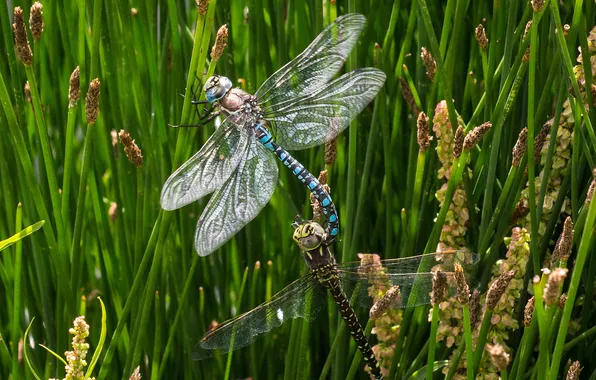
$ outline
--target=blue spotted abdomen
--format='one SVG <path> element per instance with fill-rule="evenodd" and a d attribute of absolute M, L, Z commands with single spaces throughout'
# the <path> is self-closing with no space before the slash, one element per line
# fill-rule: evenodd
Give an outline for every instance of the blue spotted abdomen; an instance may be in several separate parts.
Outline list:
<path fill-rule="evenodd" d="M 277 156 L 285 166 L 289 168 L 292 172 L 314 195 L 322 207 L 322 211 L 326 218 L 328 223 L 327 228 L 327 244 L 333 242 L 339 233 L 339 224 L 337 212 L 334 204 L 329 194 L 316 178 L 299 162 L 295 159 L 284 149 L 275 143 L 271 134 L 260 122 L 254 126 L 254 132 L 256 137 L 263 145 Z"/>

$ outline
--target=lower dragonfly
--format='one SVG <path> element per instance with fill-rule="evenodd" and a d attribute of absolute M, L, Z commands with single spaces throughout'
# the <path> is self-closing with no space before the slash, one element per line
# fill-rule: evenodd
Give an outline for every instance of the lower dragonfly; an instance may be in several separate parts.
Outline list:
<path fill-rule="evenodd" d="M 359 68 L 332 80 L 343 65 L 365 24 L 365 17 L 358 14 L 347 14 L 336 19 L 300 54 L 266 80 L 253 95 L 239 88 L 232 88 L 231 80 L 223 76 L 215 75 L 207 79 L 204 89 L 207 100 L 194 102 L 213 105 L 200 117 L 200 126 L 208 123 L 220 114 L 226 117 L 202 148 L 171 175 L 164 184 L 161 195 L 161 205 L 164 210 L 174 210 L 214 192 L 197 223 L 195 234 L 195 248 L 200 256 L 209 255 L 232 237 L 258 214 L 272 196 L 278 177 L 278 171 L 272 151 L 314 195 L 320 204 L 327 223 L 325 242 L 332 243 L 339 234 L 339 221 L 335 207 L 328 193 L 315 177 L 286 151 L 311 148 L 336 138 L 375 97 L 385 82 L 386 76 L 382 71 L 374 68 Z"/>
<path fill-rule="evenodd" d="M 213 349 L 225 353 L 250 345 L 260 335 L 268 332 L 288 320 L 300 317 L 312 322 L 326 303 L 326 289 L 330 292 L 347 326 L 372 374 L 378 379 L 382 378 L 380 367 L 373 353 L 360 323 L 343 290 L 350 290 L 354 302 L 367 307 L 383 298 L 387 290 L 398 287 L 399 296 L 389 302 L 389 307 L 394 308 L 412 307 L 430 303 L 433 276 L 439 269 L 447 281 L 447 295 L 454 295 L 456 291 L 453 270 L 454 261 L 462 264 L 466 273 L 470 273 L 472 268 L 479 260 L 479 255 L 466 251 L 448 251 L 405 258 L 381 260 L 363 260 L 359 262 L 337 263 L 329 245 L 324 242 L 325 231 L 317 222 L 306 222 L 296 225 L 293 237 L 303 252 L 305 260 L 310 272 L 274 295 L 271 299 L 252 310 L 223 323 L 208 331 L 194 350 L 194 359 L 204 359 L 213 355 Z"/>

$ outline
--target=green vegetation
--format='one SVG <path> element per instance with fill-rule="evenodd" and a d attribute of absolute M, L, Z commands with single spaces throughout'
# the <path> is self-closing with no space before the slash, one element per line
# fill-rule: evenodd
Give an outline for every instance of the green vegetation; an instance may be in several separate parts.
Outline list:
<path fill-rule="evenodd" d="M 64 363 L 39 344 L 61 356 L 70 348 L 69 328 L 79 315 L 89 324 L 87 370 L 97 379 L 128 378 L 139 365 L 142 378 L 248 378 L 258 379 L 367 378 L 360 355 L 329 296 L 329 307 L 313 322 L 294 320 L 229 356 L 192 362 L 191 351 L 214 320 L 221 322 L 256 306 L 307 271 L 289 227 L 296 213 L 312 217 L 308 191 L 287 171 L 280 167 L 280 180 L 270 203 L 257 218 L 215 253 L 203 259 L 192 250 L 195 226 L 206 199 L 172 212 L 161 211 L 159 197 L 164 180 L 203 144 L 215 127 L 172 129 L 166 125 L 196 122 L 192 92 L 213 72 L 224 74 L 251 93 L 272 73 L 302 51 L 323 28 L 339 15 L 358 11 L 369 21 L 346 65 L 346 70 L 373 65 L 387 73 L 386 87 L 338 139 L 336 162 L 325 164 L 325 146 L 294 153 L 313 174 L 327 168 L 331 193 L 339 212 L 342 232 L 333 250 L 341 261 L 358 260 L 357 252 L 374 252 L 387 259 L 453 248 L 477 251 L 483 259 L 475 276 L 480 292 L 469 300 L 446 299 L 439 305 L 390 312 L 371 322 L 365 309 L 357 311 L 387 378 L 480 378 L 560 378 L 579 369 L 567 360 L 580 362 L 585 378 L 594 377 L 596 257 L 594 239 L 596 205 L 585 198 L 595 188 L 592 171 L 596 166 L 595 102 L 596 12 L 592 1 L 531 3 L 514 1 L 319 1 L 211 0 L 202 14 L 192 1 L 68 1 L 43 4 L 43 33 L 34 16 L 30 26 L 31 1 L 0 2 L 3 58 L 0 62 L 0 209 L 0 317 L 0 378 L 64 378 Z M 117 135 L 124 128 L 142 151 L 142 162 L 130 163 Z M 13 11 L 6 3 L 23 8 L 32 55 L 28 55 L 22 30 L 12 33 Z M 225 23 L 230 33 L 220 60 L 209 56 L 218 29 Z M 68 80 L 79 66 L 80 100 L 76 83 Z M 482 43 L 480 23 L 486 28 L 487 46 Z M 91 108 L 99 96 L 99 115 Z M 427 148 L 426 130 L 434 137 Z M 420 111 L 428 115 L 427 127 Z"/>

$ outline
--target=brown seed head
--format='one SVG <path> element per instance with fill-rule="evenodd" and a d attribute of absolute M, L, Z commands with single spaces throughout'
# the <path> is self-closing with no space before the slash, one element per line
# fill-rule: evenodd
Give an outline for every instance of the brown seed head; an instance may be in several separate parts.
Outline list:
<path fill-rule="evenodd" d="M 555 305 L 558 301 L 559 296 L 561 287 L 566 277 L 568 272 L 568 268 L 555 268 L 550 274 L 547 282 L 544 289 L 543 299 L 546 305 L 551 306 Z"/>
<path fill-rule="evenodd" d="M 44 28 L 43 11 L 43 5 L 39 2 L 35 2 L 30 9 L 30 28 L 33 38 L 37 41 L 39 41 Z"/>
<path fill-rule="evenodd" d="M 535 298 L 533 297 L 528 300 L 528 301 L 524 309 L 524 316 L 523 320 L 524 324 L 525 327 L 529 327 L 531 323 L 535 305 Z"/>
<path fill-rule="evenodd" d="M 491 122 L 486 122 L 476 127 L 466 135 L 464 142 L 464 149 L 468 151 L 472 149 L 481 139 L 483 136 L 492 126 Z"/>
<path fill-rule="evenodd" d="M 504 347 L 499 344 L 491 345 L 487 344 L 485 347 L 486 351 L 489 353 L 491 362 L 496 366 L 499 371 L 502 371 L 506 369 L 510 361 L 510 355 L 506 352 Z"/>
<path fill-rule="evenodd" d="M 80 69 L 78 65 L 72 73 L 70 77 L 69 86 L 69 96 L 68 94 L 69 102 L 69 107 L 74 107 L 78 101 L 80 97 Z"/>
<path fill-rule="evenodd" d="M 432 305 L 439 305 L 440 302 L 444 301 L 447 297 L 447 277 L 444 272 L 440 271 L 433 272 L 432 284 L 431 301 Z"/>
<path fill-rule="evenodd" d="M 492 310 L 496 307 L 501 297 L 507 289 L 512 279 L 515 274 L 515 270 L 511 270 L 501 274 L 493 283 L 490 287 L 487 293 L 486 300 L 486 305 L 487 309 Z"/>
<path fill-rule="evenodd" d="M 568 35 L 570 30 L 570 25 L 568 24 L 564 24 L 563 27 L 563 33 L 565 38 L 567 38 Z"/>
<path fill-rule="evenodd" d="M 335 162 L 337 155 L 337 137 L 326 142 L 325 147 L 325 164 L 327 165 L 331 165 Z"/>
<path fill-rule="evenodd" d="M 430 80 L 434 81 L 435 74 L 436 70 L 436 63 L 431 53 L 424 47 L 422 47 L 421 50 L 421 57 L 426 68 L 426 73 Z"/>
<path fill-rule="evenodd" d="M 455 280 L 457 284 L 457 299 L 460 304 L 465 305 L 469 303 L 470 299 L 470 290 L 468 284 L 466 283 L 465 276 L 463 268 L 459 263 L 454 263 L 454 270 Z"/>
<path fill-rule="evenodd" d="M 130 134 L 123 130 L 122 129 L 119 133 L 120 142 L 123 144 L 125 153 L 130 162 L 138 168 L 143 165 L 143 158 L 142 153 L 135 142 L 130 135 Z"/>
<path fill-rule="evenodd" d="M 525 41 L 527 36 L 529 38 L 527 35 L 531 27 L 532 23 L 531 19 L 526 25 L 526 26 L 522 40 Z M 525 63 L 529 62 L 530 47 L 529 43 L 522 59 Z"/>
<path fill-rule="evenodd" d="M 560 297 L 559 298 L 559 305 L 558 305 L 560 309 L 563 309 L 567 300 L 568 297 L 566 293 L 562 293 Z"/>
<path fill-rule="evenodd" d="M 429 131 L 428 118 L 424 112 L 419 112 L 417 120 L 417 144 L 418 142 L 420 152 L 423 152 L 427 150 L 430 144 Z"/>
<path fill-rule="evenodd" d="M 369 317 L 374 320 L 379 318 L 389 309 L 395 305 L 399 305 L 401 302 L 401 294 L 399 288 L 399 286 L 395 285 L 390 288 L 383 296 L 383 297 L 376 302 L 371 308 L 369 313 Z"/>
<path fill-rule="evenodd" d="M 454 138 L 453 149 L 454 157 L 459 158 L 463 150 L 465 138 L 465 132 L 464 128 L 460 125 L 458 125 Z"/>
<path fill-rule="evenodd" d="M 203 16 L 207 13 L 208 8 L 209 4 L 209 0 L 195 0 L 198 10 L 199 14 Z"/>
<path fill-rule="evenodd" d="M 13 30 L 15 39 L 15 43 L 18 53 L 20 59 L 26 67 L 32 65 L 33 54 L 29 44 L 23 12 L 20 7 L 14 7 L 14 17 Z"/>
<path fill-rule="evenodd" d="M 475 289 L 470 299 L 470 324 L 473 329 L 476 325 L 479 319 L 480 313 L 481 315 L 480 295 L 480 291 L 476 289 Z"/>
<path fill-rule="evenodd" d="M 520 219 L 524 217 L 528 214 L 530 210 L 527 204 L 527 203 L 524 199 L 520 199 L 515 208 L 511 218 L 511 223 L 514 224 Z"/>
<path fill-rule="evenodd" d="M 488 44 L 488 40 L 486 34 L 484 26 L 480 23 L 475 30 L 475 33 L 476 39 L 479 45 L 482 50 L 486 50 Z"/>
<path fill-rule="evenodd" d="M 569 215 L 565 220 L 562 233 L 556 243 L 555 248 L 551 256 L 551 267 L 558 266 L 558 260 L 567 261 L 570 255 L 571 250 L 572 246 L 574 233 L 573 228 L 574 228 L 573 221 Z"/>
<path fill-rule="evenodd" d="M 100 82 L 97 77 L 90 82 L 88 91 L 86 95 L 86 109 L 85 107 L 86 114 L 86 118 L 87 124 L 93 124 L 96 122 L 99 112 L 99 104 L 100 86 Z"/>
<path fill-rule="evenodd" d="M 538 13 L 543 9 L 544 5 L 544 0 L 531 0 L 532 7 L 534 12 L 537 13 Z"/>
<path fill-rule="evenodd" d="M 590 88 L 590 92 L 591 92 L 593 102 L 593 106 L 596 107 L 596 86 L 595 84 L 591 84 Z"/>
<path fill-rule="evenodd" d="M 216 36 L 216 40 L 211 52 L 211 56 L 213 60 L 217 61 L 222 55 L 227 44 L 228 34 L 228 29 L 226 23 L 219 28 Z"/>
<path fill-rule="evenodd" d="M 566 380 L 578 380 L 579 378 L 580 373 L 583 368 L 581 366 L 579 361 L 574 361 L 576 362 L 571 363 L 567 374 Z"/>
<path fill-rule="evenodd" d="M 525 155 L 527 147 L 527 132 L 528 132 L 527 128 L 523 128 L 520 133 L 518 139 L 515 144 L 512 155 L 513 155 L 512 162 L 512 166 L 517 167 L 520 165 L 524 155 Z"/>
<path fill-rule="evenodd" d="M 412 92 L 407 81 L 405 79 L 401 78 L 400 79 L 400 86 L 402 91 L 402 95 L 406 103 L 409 106 L 416 118 L 419 113 L 420 112 L 417 106 Z"/>
<path fill-rule="evenodd" d="M 313 220 L 317 221 L 322 219 L 323 214 L 323 210 L 319 202 L 315 196 L 313 192 L 310 195 L 311 206 L 313 210 Z M 328 180 L 328 171 L 324 170 L 320 172 L 320 173 L 318 178 L 319 182 L 328 193 L 330 192 L 330 188 L 327 184 Z"/>
<path fill-rule="evenodd" d="M 548 135 L 552 126 L 553 119 L 548 120 L 542 127 L 540 131 L 534 139 L 534 163 L 536 164 L 540 162 L 540 158 L 542 153 L 542 150 L 546 141 L 546 138 Z"/>

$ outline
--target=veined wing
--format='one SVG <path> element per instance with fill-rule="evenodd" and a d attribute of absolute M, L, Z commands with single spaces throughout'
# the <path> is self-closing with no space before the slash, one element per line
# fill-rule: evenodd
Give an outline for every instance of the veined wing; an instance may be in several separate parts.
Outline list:
<path fill-rule="evenodd" d="M 448 252 L 430 254 L 398 259 L 379 260 L 377 255 L 361 255 L 361 262 L 353 262 L 337 265 L 339 275 L 342 285 L 348 294 L 352 294 L 354 301 L 363 306 L 369 307 L 381 297 L 391 286 L 398 285 L 400 297 L 393 302 L 391 307 L 396 308 L 412 307 L 430 303 L 434 271 L 441 270 L 446 279 L 446 290 L 448 297 L 456 294 L 456 283 L 453 270 L 455 261 L 460 263 L 464 269 L 468 283 L 472 288 L 476 281 L 473 277 L 474 266 L 480 261 L 477 254 L 466 251 L 446 251 Z"/>
<path fill-rule="evenodd" d="M 199 151 L 174 172 L 166 181 L 161 191 L 161 205 L 164 210 L 175 210 L 215 191 L 228 179 L 243 158 L 249 138 L 243 123 L 251 122 L 247 118 L 235 119 L 228 117 L 215 131 Z"/>
<path fill-rule="evenodd" d="M 326 86 L 328 81 L 339 71 L 356 42 L 360 33 L 364 27 L 365 17 L 359 14 L 349 14 L 339 17 L 314 39 L 312 43 L 300 54 L 268 78 L 254 94 L 262 105 L 269 105 L 273 110 L 276 104 L 290 98 L 295 98 L 315 91 Z"/>
<path fill-rule="evenodd" d="M 206 333 L 199 344 L 194 349 L 193 356 L 195 360 L 207 358 L 213 354 L 213 350 L 220 350 L 224 353 L 244 347 L 252 343 L 259 336 L 279 326 L 285 321 L 300 317 L 310 321 L 314 319 L 320 310 L 326 303 L 326 290 L 309 274 L 295 281 L 276 294 L 268 301 L 250 311 L 223 323 Z"/>
<path fill-rule="evenodd" d="M 250 138 L 245 150 L 241 155 L 245 158 L 238 165 L 235 171 L 225 183 L 214 193 L 198 221 L 195 236 L 195 248 L 200 256 L 207 256 L 221 246 L 238 232 L 249 222 L 256 217 L 261 210 L 267 203 L 272 195 L 275 188 L 278 176 L 278 171 L 274 155 L 270 154 L 256 139 Z"/>
<path fill-rule="evenodd" d="M 329 83 L 326 87 L 297 99 L 291 99 L 277 105 L 275 109 L 266 108 L 263 117 L 276 127 L 276 142 L 288 150 L 294 150 L 310 148 L 324 143 L 333 139 L 346 128 L 353 119 L 371 102 L 385 82 L 386 76 L 382 71 L 372 68 L 361 68 L 348 73 Z"/>

